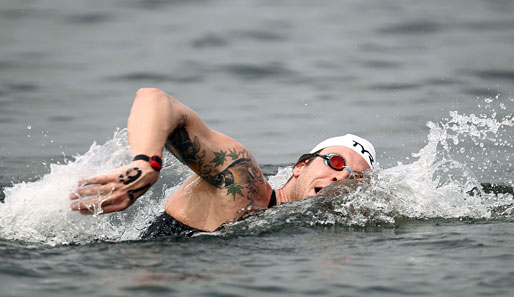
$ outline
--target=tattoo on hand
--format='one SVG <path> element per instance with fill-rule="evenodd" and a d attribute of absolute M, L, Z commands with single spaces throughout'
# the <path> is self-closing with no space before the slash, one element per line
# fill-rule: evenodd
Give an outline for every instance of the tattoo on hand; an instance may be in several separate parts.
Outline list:
<path fill-rule="evenodd" d="M 136 193 L 141 191 L 145 191 L 151 187 L 151 184 L 148 184 L 144 186 L 133 190 L 129 190 L 127 193 L 128 196 L 131 202 L 135 201 L 135 195 Z"/>
<path fill-rule="evenodd" d="M 142 174 L 142 172 L 140 168 L 134 167 L 135 168 L 131 168 L 126 171 L 125 175 L 120 175 L 119 177 L 119 181 L 126 185 L 131 183 L 137 180 Z"/>

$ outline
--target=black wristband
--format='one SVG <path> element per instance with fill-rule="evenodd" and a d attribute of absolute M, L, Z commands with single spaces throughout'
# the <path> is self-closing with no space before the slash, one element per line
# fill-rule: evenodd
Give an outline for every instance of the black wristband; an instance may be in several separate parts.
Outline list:
<path fill-rule="evenodd" d="M 132 159 L 133 161 L 142 160 L 150 163 L 150 165 L 154 170 L 159 171 L 162 169 L 162 160 L 160 156 L 156 155 L 151 156 L 150 158 L 149 156 L 142 154 L 138 154 L 140 155 L 137 155 Z"/>

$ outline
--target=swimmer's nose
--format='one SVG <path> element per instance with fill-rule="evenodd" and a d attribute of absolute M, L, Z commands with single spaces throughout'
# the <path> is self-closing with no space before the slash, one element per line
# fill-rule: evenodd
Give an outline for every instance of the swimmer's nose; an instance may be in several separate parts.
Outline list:
<path fill-rule="evenodd" d="M 336 173 L 338 174 L 334 174 L 332 178 L 332 182 L 340 181 L 344 179 L 348 178 L 349 174 L 345 169 L 344 171 L 338 172 Z"/>

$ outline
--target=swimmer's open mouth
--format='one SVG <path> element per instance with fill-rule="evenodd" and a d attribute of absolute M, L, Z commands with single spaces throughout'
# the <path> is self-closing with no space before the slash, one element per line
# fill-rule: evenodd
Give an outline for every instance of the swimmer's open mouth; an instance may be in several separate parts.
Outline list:
<path fill-rule="evenodd" d="M 315 187 L 314 191 L 315 189 L 315 194 L 317 195 L 322 189 L 322 187 Z"/>

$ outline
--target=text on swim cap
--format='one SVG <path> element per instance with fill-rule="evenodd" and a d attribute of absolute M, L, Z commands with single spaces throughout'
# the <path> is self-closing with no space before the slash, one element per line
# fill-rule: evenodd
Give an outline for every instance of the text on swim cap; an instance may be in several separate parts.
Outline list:
<path fill-rule="evenodd" d="M 358 144 L 361 148 L 361 152 L 362 154 L 367 153 L 368 155 L 368 157 L 373 168 L 374 159 L 372 155 L 369 151 L 365 149 L 363 145 L 354 140 L 353 139 L 354 144 L 353 145 L 355 148 Z"/>

